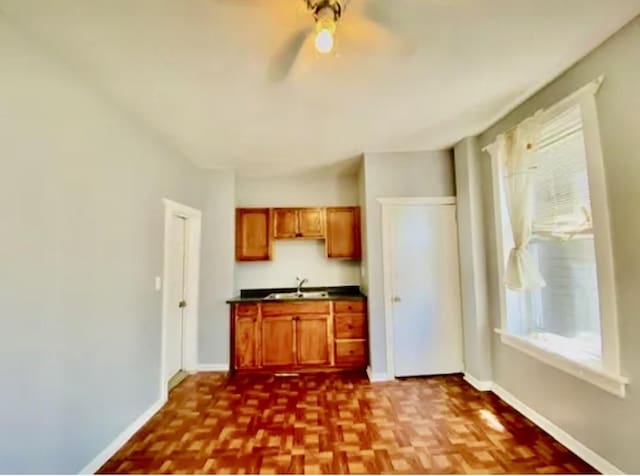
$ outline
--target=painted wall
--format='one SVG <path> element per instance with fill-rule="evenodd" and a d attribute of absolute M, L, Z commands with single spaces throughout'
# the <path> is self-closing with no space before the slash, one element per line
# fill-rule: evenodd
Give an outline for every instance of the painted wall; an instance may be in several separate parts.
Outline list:
<path fill-rule="evenodd" d="M 454 161 L 456 182 L 460 267 L 464 346 L 465 373 L 481 381 L 491 381 L 492 374 L 491 365 L 491 340 L 492 330 L 488 312 L 485 255 L 484 250 L 482 196 L 479 158 L 480 152 L 476 138 L 467 138 L 454 147 Z"/>
<path fill-rule="evenodd" d="M 162 276 L 163 242 L 163 196 L 200 209 L 202 188 L 200 173 L 140 120 L 75 73 L 59 58 L 46 53 L 7 23 L 0 14 L 0 199 L 4 205 L 0 238 L 0 300 L 2 304 L 0 342 L 0 381 L 4 382 L 0 394 L 0 473 L 74 473 L 79 471 L 160 397 L 161 293 L 154 290 L 154 276 Z"/>
<path fill-rule="evenodd" d="M 381 206 L 377 199 L 383 197 L 426 197 L 455 195 L 454 163 L 451 150 L 438 151 L 364 154 L 364 176 L 366 207 L 366 235 L 367 259 L 366 264 L 370 344 L 370 363 L 373 374 L 387 374 L 386 358 L 386 338 L 384 314 L 384 293 L 381 214 Z"/>
<path fill-rule="evenodd" d="M 366 236 L 367 230 L 366 186 L 364 164 L 364 158 L 360 165 L 357 178 L 358 180 L 358 203 L 361 209 L 361 247 L 360 280 L 360 289 L 366 296 L 368 293 L 368 252 Z"/>
<path fill-rule="evenodd" d="M 220 365 L 229 364 L 229 307 L 225 301 L 234 294 L 235 244 L 235 173 L 231 170 L 213 170 L 211 171 L 202 171 L 205 187 L 202 232 L 201 273 L 199 321 L 199 363 Z"/>
<path fill-rule="evenodd" d="M 631 381 L 624 399 L 609 394 L 588 383 L 553 368 L 501 343 L 497 337 L 493 338 L 493 373 L 495 381 L 522 401 L 625 472 L 640 473 L 640 458 L 637 450 L 640 446 L 640 393 L 638 383 L 640 376 L 640 323 L 638 312 L 640 305 L 640 214 L 636 211 L 640 199 L 640 135 L 637 130 L 640 119 L 640 17 L 636 19 L 560 77 L 482 134 L 479 142 L 482 147 L 493 141 L 496 135 L 531 115 L 537 110 L 551 105 L 600 75 L 605 75 L 605 81 L 596 98 L 598 109 L 610 212 L 618 304 L 622 370 Z M 494 327 L 499 323 L 496 258 L 496 239 L 493 226 L 492 183 L 489 158 L 485 154 L 481 160 L 483 187 L 490 309 Z"/>
<path fill-rule="evenodd" d="M 306 286 L 344 285 L 360 285 L 360 263 L 327 259 L 325 253 L 325 242 L 321 240 L 275 240 L 273 251 L 273 260 L 269 262 L 248 262 L 235 264 L 235 291 L 243 289 L 274 287 L 292 287 L 296 285 L 296 276 L 306 277 L 309 281 Z M 358 187 L 356 175 L 344 176 L 323 175 L 313 176 L 303 175 L 299 176 L 272 178 L 238 178 L 236 184 L 236 207 L 244 207 L 353 206 L 358 204 Z"/>

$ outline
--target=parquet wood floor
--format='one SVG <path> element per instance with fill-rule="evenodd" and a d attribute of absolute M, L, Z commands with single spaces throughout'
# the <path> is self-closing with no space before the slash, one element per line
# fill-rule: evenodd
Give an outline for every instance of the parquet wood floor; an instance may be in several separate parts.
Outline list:
<path fill-rule="evenodd" d="M 592 468 L 493 394 L 476 391 L 458 375 L 403 379 L 394 382 L 371 384 L 364 375 L 306 375 L 297 377 L 247 376 L 228 377 L 218 373 L 203 373 L 190 376 L 171 392 L 168 403 L 100 469 L 100 473 L 486 473 L 595 473 Z"/>

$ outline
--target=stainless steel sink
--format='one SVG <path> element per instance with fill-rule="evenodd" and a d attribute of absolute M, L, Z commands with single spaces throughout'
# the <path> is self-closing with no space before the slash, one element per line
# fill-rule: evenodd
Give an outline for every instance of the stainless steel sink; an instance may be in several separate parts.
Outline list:
<path fill-rule="evenodd" d="M 285 300 L 292 299 L 290 300 L 313 299 L 328 298 L 328 292 L 324 291 L 318 291 L 314 292 L 306 292 L 298 293 L 294 292 L 286 293 L 273 293 L 268 295 L 265 299 L 276 300 Z"/>

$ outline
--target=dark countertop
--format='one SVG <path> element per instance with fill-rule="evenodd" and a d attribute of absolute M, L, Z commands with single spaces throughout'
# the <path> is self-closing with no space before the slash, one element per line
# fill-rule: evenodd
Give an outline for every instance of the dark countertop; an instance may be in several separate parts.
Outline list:
<path fill-rule="evenodd" d="M 303 299 L 299 298 L 277 299 L 266 299 L 266 296 L 273 293 L 289 293 L 296 292 L 296 288 L 283 288 L 255 289 L 241 290 L 241 294 L 226 301 L 228 304 L 254 302 L 276 302 L 309 301 L 324 301 L 347 300 L 367 300 L 366 296 L 361 292 L 358 286 L 336 286 L 332 287 L 303 287 L 303 292 L 309 292 L 328 291 L 328 297 L 324 298 L 313 298 Z"/>

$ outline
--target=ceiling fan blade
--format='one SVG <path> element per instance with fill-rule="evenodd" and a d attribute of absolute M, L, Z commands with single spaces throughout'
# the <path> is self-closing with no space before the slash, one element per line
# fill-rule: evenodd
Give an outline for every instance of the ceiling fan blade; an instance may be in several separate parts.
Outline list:
<path fill-rule="evenodd" d="M 339 29 L 336 34 L 338 49 L 345 55 L 350 55 L 364 52 L 368 53 L 372 50 L 378 51 L 384 53 L 397 53 L 401 51 L 403 46 L 403 42 L 387 29 L 376 22 L 372 21 L 361 15 L 356 14 L 349 17 L 345 17 L 342 22 L 338 27 Z"/>
<path fill-rule="evenodd" d="M 281 81 L 287 77 L 295 62 L 306 40 L 313 29 L 312 27 L 307 27 L 295 33 L 287 40 L 281 49 L 274 55 L 269 64 L 268 71 L 268 78 L 272 81 Z"/>
<path fill-rule="evenodd" d="M 363 9 L 363 14 L 369 19 L 391 30 L 393 30 L 396 26 L 394 22 L 392 11 L 391 2 L 383 0 L 366 0 Z"/>

